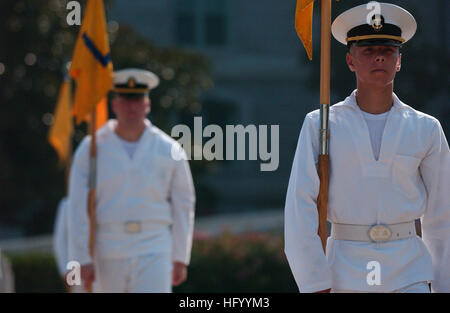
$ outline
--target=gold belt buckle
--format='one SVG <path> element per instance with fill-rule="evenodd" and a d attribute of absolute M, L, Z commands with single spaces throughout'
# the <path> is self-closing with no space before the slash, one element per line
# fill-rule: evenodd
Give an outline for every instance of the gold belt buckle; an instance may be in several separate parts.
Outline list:
<path fill-rule="evenodd" d="M 369 229 L 368 234 L 369 237 L 372 241 L 373 242 L 377 243 L 384 242 L 388 241 L 391 237 L 392 236 L 392 232 L 390 228 L 386 225 L 378 224 L 379 225 L 374 225 Z"/>
<path fill-rule="evenodd" d="M 138 221 L 130 221 L 125 223 L 125 231 L 128 233 L 137 233 L 141 232 L 141 223 Z"/>

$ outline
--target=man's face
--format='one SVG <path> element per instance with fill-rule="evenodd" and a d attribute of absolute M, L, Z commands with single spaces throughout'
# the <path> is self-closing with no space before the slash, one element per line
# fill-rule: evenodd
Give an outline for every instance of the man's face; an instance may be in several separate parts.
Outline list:
<path fill-rule="evenodd" d="M 147 115 L 150 111 L 150 101 L 148 96 L 144 96 L 135 98 L 127 98 L 119 95 L 115 95 L 112 100 L 112 108 L 116 116 L 119 123 L 126 126 L 133 126 L 141 124 L 145 119 Z"/>
<path fill-rule="evenodd" d="M 386 46 L 366 46 L 360 47 L 356 46 L 352 46 L 349 53 L 347 53 L 347 63 L 351 71 L 355 72 L 358 81 L 376 87 L 383 87 L 392 83 L 396 74 L 401 68 L 401 55 L 398 47 Z"/>

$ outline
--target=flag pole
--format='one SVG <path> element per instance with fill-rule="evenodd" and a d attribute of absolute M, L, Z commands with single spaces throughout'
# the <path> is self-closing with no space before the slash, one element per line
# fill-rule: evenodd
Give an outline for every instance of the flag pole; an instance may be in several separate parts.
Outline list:
<path fill-rule="evenodd" d="M 318 173 L 320 180 L 319 194 L 317 201 L 319 220 L 318 234 L 320 238 L 324 252 L 326 252 L 326 244 L 327 234 L 326 229 L 327 213 L 329 170 L 329 122 L 330 92 L 330 61 L 331 39 L 331 0 L 322 0 L 321 11 L 321 62 L 320 73 L 320 122 L 321 126 L 320 133 L 320 150 L 318 166 Z"/>
<path fill-rule="evenodd" d="M 65 170 L 66 188 L 66 194 L 68 197 L 69 191 L 70 173 L 72 161 L 73 148 L 72 143 L 72 137 L 71 135 L 68 139 L 69 141 L 68 146 L 66 166 Z M 67 71 L 64 78 L 64 80 L 69 81 L 69 85 L 70 87 L 71 85 L 71 78 Z M 70 92 L 70 96 L 72 99 L 72 93 Z M 72 123 L 72 118 L 70 122 Z M 72 90 L 71 86 L 70 91 Z"/>
<path fill-rule="evenodd" d="M 89 175 L 89 184 L 88 203 L 89 229 L 89 253 L 93 261 L 94 255 L 95 231 L 95 226 L 96 222 L 95 217 L 95 201 L 96 179 L 96 140 L 96 110 L 95 107 L 91 114 L 90 129 L 91 139 L 90 152 Z M 90 281 L 87 287 L 87 292 L 92 293 L 92 284 Z"/>
<path fill-rule="evenodd" d="M 68 197 L 69 191 L 70 173 L 72 161 L 73 148 L 72 147 L 72 140 L 73 139 L 69 138 L 68 155 L 65 171 L 66 187 L 66 194 Z"/>
<path fill-rule="evenodd" d="M 76 118 L 76 123 L 78 124 L 90 116 L 91 121 L 90 126 L 91 144 L 90 149 L 88 187 L 87 212 L 89 219 L 89 253 L 92 259 L 94 259 L 94 253 L 96 216 L 95 212 L 96 194 L 96 134 L 97 115 L 96 106 L 100 100 L 107 96 L 112 84 L 113 70 L 109 45 L 104 5 L 102 0 L 89 0 L 87 5 L 73 54 L 70 70 L 70 74 L 77 84 L 74 105 L 74 111 Z M 88 292 L 92 292 L 92 284 L 88 284 L 86 288 Z"/>

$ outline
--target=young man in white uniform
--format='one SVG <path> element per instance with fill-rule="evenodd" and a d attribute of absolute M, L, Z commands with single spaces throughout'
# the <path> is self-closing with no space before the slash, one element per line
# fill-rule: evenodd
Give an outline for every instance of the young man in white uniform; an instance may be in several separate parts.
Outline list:
<path fill-rule="evenodd" d="M 97 131 L 96 233 L 95 238 L 95 254 L 93 260 L 89 254 L 89 224 L 87 206 L 90 136 L 86 137 L 76 150 L 70 176 L 69 199 L 69 259 L 78 261 L 81 265 L 81 275 L 84 283 L 94 281 L 94 291 L 107 292 L 171 292 L 172 285 L 178 285 L 186 279 L 191 250 L 193 233 L 195 194 L 191 173 L 185 154 L 177 142 L 151 123 L 146 117 L 150 110 L 149 91 L 158 85 L 159 79 L 154 73 L 136 69 L 126 69 L 114 73 L 114 97 L 112 101 L 112 108 L 118 120 L 109 120 L 106 125 Z"/>
<path fill-rule="evenodd" d="M 404 103 L 393 93 L 394 79 L 401 66 L 400 46 L 414 36 L 417 26 L 415 20 L 406 10 L 390 4 L 380 3 L 380 15 L 374 15 L 365 4 L 346 11 L 335 20 L 332 26 L 333 35 L 340 42 L 350 47 L 346 58 L 349 69 L 356 74 L 357 89 L 343 101 L 330 107 L 329 119 L 330 135 L 330 161 L 328 205 L 328 221 L 332 223 L 331 237 L 327 239 L 326 257 L 317 234 L 318 226 L 317 200 L 319 188 L 319 178 L 317 172 L 320 121 L 319 109 L 306 115 L 301 131 L 289 183 L 285 207 L 285 252 L 300 292 L 429 292 L 428 281 L 435 292 L 450 292 L 450 153 L 448 143 L 440 123 L 436 118 L 416 110 Z M 420 217 L 422 222 L 423 240 L 415 234 L 414 221 Z"/>

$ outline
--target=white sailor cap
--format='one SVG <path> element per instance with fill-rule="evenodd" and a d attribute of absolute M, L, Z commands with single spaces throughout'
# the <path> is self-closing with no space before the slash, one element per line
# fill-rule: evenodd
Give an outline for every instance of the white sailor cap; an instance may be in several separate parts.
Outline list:
<path fill-rule="evenodd" d="M 152 89 L 159 85 L 159 80 L 158 76 L 151 72 L 146 70 L 131 68 L 127 69 L 124 69 L 114 72 L 113 79 L 113 85 L 114 83 L 113 91 L 122 95 L 133 95 L 146 94 Z"/>
<path fill-rule="evenodd" d="M 332 24 L 332 33 L 337 41 L 350 47 L 351 43 L 358 46 L 381 45 L 396 46 L 400 47 L 414 36 L 417 29 L 417 24 L 413 16 L 406 10 L 396 5 L 372 1 L 366 4 L 360 5 L 346 11 L 338 16 Z"/>

